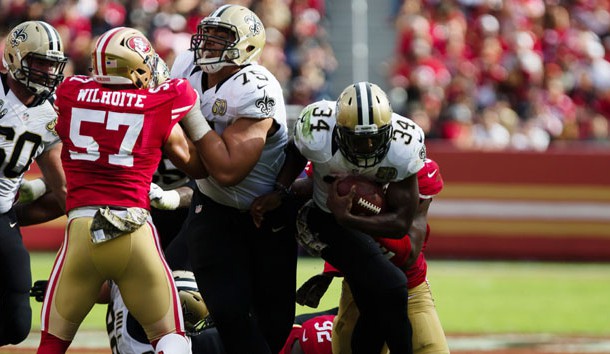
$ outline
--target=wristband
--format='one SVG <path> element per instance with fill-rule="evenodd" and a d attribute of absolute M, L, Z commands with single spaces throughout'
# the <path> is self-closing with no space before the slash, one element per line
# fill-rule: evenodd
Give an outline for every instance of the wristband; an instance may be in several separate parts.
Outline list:
<path fill-rule="evenodd" d="M 39 198 L 45 194 L 47 190 L 45 182 L 40 178 L 32 180 L 24 180 L 20 188 L 19 201 L 24 203 L 33 201 Z"/>
<path fill-rule="evenodd" d="M 197 103 L 186 115 L 181 121 L 185 131 L 188 135 L 192 141 L 197 141 L 201 139 L 205 134 L 212 130 L 209 124 L 199 109 L 199 105 L 197 101 Z"/>
<path fill-rule="evenodd" d="M 38 178 L 29 182 L 30 187 L 32 192 L 33 200 L 37 199 L 46 193 L 46 191 L 47 191 L 45 182 L 40 178 Z"/>

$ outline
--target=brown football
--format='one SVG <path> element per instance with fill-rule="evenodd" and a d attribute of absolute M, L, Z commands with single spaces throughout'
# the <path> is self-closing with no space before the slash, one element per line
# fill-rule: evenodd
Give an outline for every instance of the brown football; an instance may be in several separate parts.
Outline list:
<path fill-rule="evenodd" d="M 362 176 L 349 175 L 341 179 L 337 184 L 337 191 L 340 196 L 347 195 L 354 184 L 356 188 L 352 206 L 351 213 L 355 215 L 366 216 L 376 215 L 382 213 L 385 209 L 385 196 L 382 187 L 377 183 Z"/>

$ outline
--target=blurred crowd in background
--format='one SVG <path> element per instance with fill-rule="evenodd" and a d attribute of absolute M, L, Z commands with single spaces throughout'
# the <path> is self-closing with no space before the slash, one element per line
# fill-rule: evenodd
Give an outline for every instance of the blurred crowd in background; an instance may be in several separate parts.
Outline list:
<path fill-rule="evenodd" d="M 551 145 L 571 141 L 589 141 L 610 146 L 610 0 L 391 0 L 392 11 L 387 23 L 396 29 L 396 50 L 387 66 L 388 92 L 396 112 L 414 119 L 426 131 L 428 139 L 443 139 L 460 148 L 490 150 L 511 149 L 544 151 Z M 195 32 L 198 22 L 222 3 L 237 3 L 250 7 L 259 15 L 267 30 L 267 42 L 261 61 L 281 82 L 288 104 L 298 106 L 324 98 L 333 99 L 329 85 L 338 64 L 325 25 L 328 20 L 324 0 L 246 0 L 238 1 L 202 0 L 1 0 L 0 5 L 0 37 L 4 38 L 13 26 L 23 21 L 35 19 L 44 20 L 55 26 L 62 35 L 70 61 L 66 74 L 89 74 L 90 50 L 97 36 L 114 26 L 131 26 L 147 34 L 159 54 L 171 65 L 176 55 L 189 48 L 191 34 Z"/>
<path fill-rule="evenodd" d="M 610 95 L 610 1 L 604 0 L 395 0 L 394 8 L 397 39 L 395 55 L 389 69 L 392 102 L 405 102 L 402 106 L 395 105 L 395 109 L 419 122 L 430 138 L 447 139 L 458 147 L 491 150 L 505 149 L 544 150 L 551 144 L 561 144 L 567 141 L 594 141 L 604 145 L 609 144 Z"/>
<path fill-rule="evenodd" d="M 145 33 L 161 57 L 171 66 L 175 57 L 189 48 L 191 35 L 196 32 L 199 21 L 221 5 L 227 3 L 239 4 L 250 8 L 259 15 L 266 28 L 267 42 L 260 62 L 274 73 L 284 88 L 287 104 L 304 105 L 323 98 L 330 98 L 328 83 L 337 63 L 326 33 L 321 23 L 325 14 L 324 0 L 251 0 L 231 1 L 209 0 L 0 0 L 0 53 L 3 49 L 5 36 L 12 27 L 26 20 L 43 20 L 54 26 L 62 37 L 70 62 L 64 73 L 88 75 L 90 66 L 90 52 L 98 36 L 111 28 L 125 26 L 136 28 Z"/>

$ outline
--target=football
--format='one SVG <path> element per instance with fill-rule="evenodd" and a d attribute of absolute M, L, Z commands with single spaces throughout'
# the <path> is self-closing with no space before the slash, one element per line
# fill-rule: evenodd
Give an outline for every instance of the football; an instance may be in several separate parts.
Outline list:
<path fill-rule="evenodd" d="M 337 193 L 341 196 L 349 194 L 352 186 L 356 186 L 355 194 L 351 211 L 352 214 L 362 216 L 370 216 L 382 213 L 385 209 L 385 195 L 381 186 L 373 181 L 361 176 L 350 175 L 341 179 L 337 184 Z"/>

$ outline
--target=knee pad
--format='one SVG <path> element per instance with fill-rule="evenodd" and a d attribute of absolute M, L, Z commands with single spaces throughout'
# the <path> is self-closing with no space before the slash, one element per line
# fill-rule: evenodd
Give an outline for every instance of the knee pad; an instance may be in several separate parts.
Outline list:
<path fill-rule="evenodd" d="M 160 338 L 157 342 L 155 346 L 155 353 L 158 354 L 168 353 L 177 354 L 192 354 L 191 349 L 191 342 L 189 338 L 183 335 L 180 335 L 175 333 L 171 333 L 164 336 Z"/>

